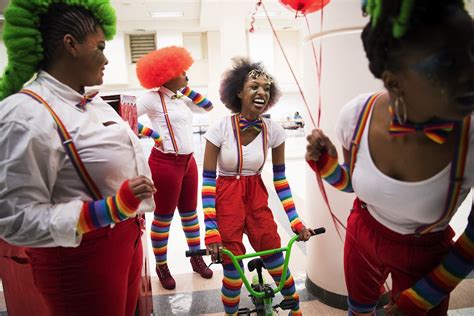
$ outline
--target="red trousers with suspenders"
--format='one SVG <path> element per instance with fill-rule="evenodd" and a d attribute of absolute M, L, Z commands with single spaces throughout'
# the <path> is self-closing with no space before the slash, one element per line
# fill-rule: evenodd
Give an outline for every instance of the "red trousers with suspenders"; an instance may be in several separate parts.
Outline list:
<path fill-rule="evenodd" d="M 383 285 L 390 272 L 393 282 L 391 295 L 393 300 L 404 290 L 409 288 L 438 265 L 450 249 L 453 243 L 454 231 L 448 226 L 445 230 L 433 233 L 430 231 L 440 223 L 451 218 L 456 210 L 457 202 L 462 183 L 459 179 L 463 178 L 469 139 L 470 116 L 462 122 L 456 123 L 455 130 L 458 134 L 456 147 L 451 165 L 450 182 L 443 214 L 436 222 L 418 228 L 414 234 L 402 235 L 389 229 L 375 220 L 367 210 L 363 202 L 356 199 L 351 213 L 348 220 L 346 238 L 344 246 L 344 270 L 349 299 L 349 304 L 352 311 L 364 313 L 373 310 L 379 298 L 383 292 Z M 381 94 L 375 94 L 369 97 L 361 111 L 353 134 L 350 149 L 350 174 L 352 175 L 357 157 L 358 148 L 372 108 Z M 449 295 L 445 300 L 429 311 L 426 315 L 446 315 L 449 301 Z"/>

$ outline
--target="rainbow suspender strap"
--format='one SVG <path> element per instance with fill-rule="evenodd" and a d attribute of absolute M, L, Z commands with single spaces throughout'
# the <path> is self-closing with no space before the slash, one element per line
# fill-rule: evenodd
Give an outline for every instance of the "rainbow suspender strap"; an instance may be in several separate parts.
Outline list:
<path fill-rule="evenodd" d="M 452 162 L 450 172 L 450 181 L 443 214 L 437 221 L 431 224 L 419 227 L 416 231 L 417 234 L 424 234 L 429 232 L 440 223 L 445 221 L 449 221 L 455 212 L 463 180 L 464 173 L 467 153 L 468 151 L 469 138 L 470 122 L 471 116 L 469 116 L 462 122 L 456 122 L 455 125 L 454 130 L 458 133 L 456 139 L 456 148 Z"/>
<path fill-rule="evenodd" d="M 455 129 L 458 133 L 456 148 L 451 166 L 450 179 L 444 212 L 438 220 L 431 224 L 420 227 L 416 230 L 416 234 L 420 235 L 428 233 L 440 223 L 451 218 L 456 208 L 457 203 L 462 183 L 469 141 L 470 115 L 461 123 L 456 123 Z M 359 116 L 357 124 L 355 128 L 349 152 L 350 152 L 350 174 L 352 175 L 356 161 L 357 154 L 363 133 L 372 109 L 381 93 L 373 95 L 368 99 Z"/>
<path fill-rule="evenodd" d="M 242 144 L 240 134 L 240 129 L 239 125 L 240 115 L 236 114 L 231 117 L 232 126 L 237 146 L 237 179 L 239 179 L 241 175 L 243 166 L 243 159 Z M 262 118 L 262 132 L 261 130 L 262 138 L 262 142 L 264 157 L 263 163 L 259 169 L 259 173 L 261 171 L 265 163 L 268 149 L 267 146 L 268 141 L 267 138 L 268 131 L 265 123 Z"/>
<path fill-rule="evenodd" d="M 158 93 L 160 97 L 165 119 L 167 126 L 171 139 L 173 147 L 174 150 L 176 155 L 178 155 L 178 147 L 177 143 L 172 127 L 169 117 L 166 104 L 165 99 L 163 95 L 159 90 Z"/>
<path fill-rule="evenodd" d="M 78 174 L 81 181 L 89 193 L 95 200 L 99 200 L 103 199 L 103 198 L 98 188 L 85 167 L 80 157 L 73 141 L 70 135 L 60 119 L 48 103 L 40 96 L 31 90 L 24 89 L 19 92 L 29 96 L 38 102 L 44 105 L 53 118 L 57 125 L 57 130 L 65 150 L 73 165 Z"/>

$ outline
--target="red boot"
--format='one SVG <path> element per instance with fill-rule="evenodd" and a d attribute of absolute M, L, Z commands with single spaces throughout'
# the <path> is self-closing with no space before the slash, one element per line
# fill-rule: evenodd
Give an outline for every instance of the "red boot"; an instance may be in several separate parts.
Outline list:
<path fill-rule="evenodd" d="M 197 256 L 195 257 L 191 257 L 190 262 L 192 266 L 193 270 L 201 275 L 201 277 L 208 279 L 212 278 L 213 274 L 213 270 L 209 269 L 201 256 Z"/>
<path fill-rule="evenodd" d="M 162 265 L 156 265 L 156 272 L 162 285 L 165 289 L 171 290 L 175 288 L 176 287 L 176 283 L 174 279 L 171 275 L 168 267 L 166 263 Z"/>

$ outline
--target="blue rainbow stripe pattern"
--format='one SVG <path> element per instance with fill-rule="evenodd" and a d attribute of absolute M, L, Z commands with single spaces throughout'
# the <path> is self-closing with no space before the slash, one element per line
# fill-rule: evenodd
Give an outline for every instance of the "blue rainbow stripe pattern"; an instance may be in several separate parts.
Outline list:
<path fill-rule="evenodd" d="M 167 247 L 171 222 L 173 218 L 173 214 L 159 215 L 155 213 L 154 215 L 154 219 L 151 226 L 151 238 L 152 246 L 156 261 L 156 265 L 162 265 L 167 264 Z"/>
<path fill-rule="evenodd" d="M 216 214 L 215 204 L 216 194 L 216 171 L 212 171 L 204 170 L 203 173 L 202 196 L 202 202 L 204 214 L 205 230 L 205 244 L 208 245 L 208 244 L 221 242 L 221 238 L 218 229 Z"/>
<path fill-rule="evenodd" d="M 206 111 L 210 111 L 213 107 L 212 102 L 205 97 L 199 93 L 188 87 L 184 87 L 180 92 L 187 97 L 191 99 L 193 103 L 200 107 L 205 109 Z"/>
<path fill-rule="evenodd" d="M 140 201 L 133 193 L 130 189 L 128 179 L 121 186 L 119 190 L 115 196 L 109 197 L 98 201 L 84 202 L 81 211 L 77 225 L 78 234 L 83 234 L 96 229 L 115 223 L 123 221 L 135 215 L 139 205 Z"/>
<path fill-rule="evenodd" d="M 285 165 L 283 164 L 281 165 L 273 165 L 273 180 L 275 189 L 282 204 L 286 214 L 290 222 L 291 228 L 295 233 L 299 233 L 304 226 L 299 217 L 297 213 L 293 199 L 291 190 L 288 182 L 286 178 L 285 169 Z"/>

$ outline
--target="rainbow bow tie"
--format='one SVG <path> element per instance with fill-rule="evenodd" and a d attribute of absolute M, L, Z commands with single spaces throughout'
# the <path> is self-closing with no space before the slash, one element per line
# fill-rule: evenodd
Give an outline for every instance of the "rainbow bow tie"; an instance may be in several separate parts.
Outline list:
<path fill-rule="evenodd" d="M 426 123 L 419 124 L 407 122 L 402 124 L 399 121 L 392 108 L 393 107 L 389 107 L 389 111 L 391 115 L 391 122 L 389 127 L 389 131 L 390 135 L 395 136 L 402 136 L 419 131 L 423 131 L 426 136 L 433 141 L 439 144 L 443 144 L 446 140 L 449 134 L 453 130 L 454 126 L 454 122 L 434 119 Z"/>
<path fill-rule="evenodd" d="M 82 100 L 77 104 L 75 105 L 80 109 L 85 111 L 86 110 L 85 108 L 87 104 L 87 103 L 91 102 L 94 98 L 99 92 L 97 91 L 92 91 L 83 96 Z"/>
<path fill-rule="evenodd" d="M 257 120 L 250 121 L 241 116 L 239 119 L 239 126 L 241 131 L 244 131 L 250 128 L 252 128 L 258 131 L 261 131 L 263 122 L 261 118 L 255 119 Z"/>

